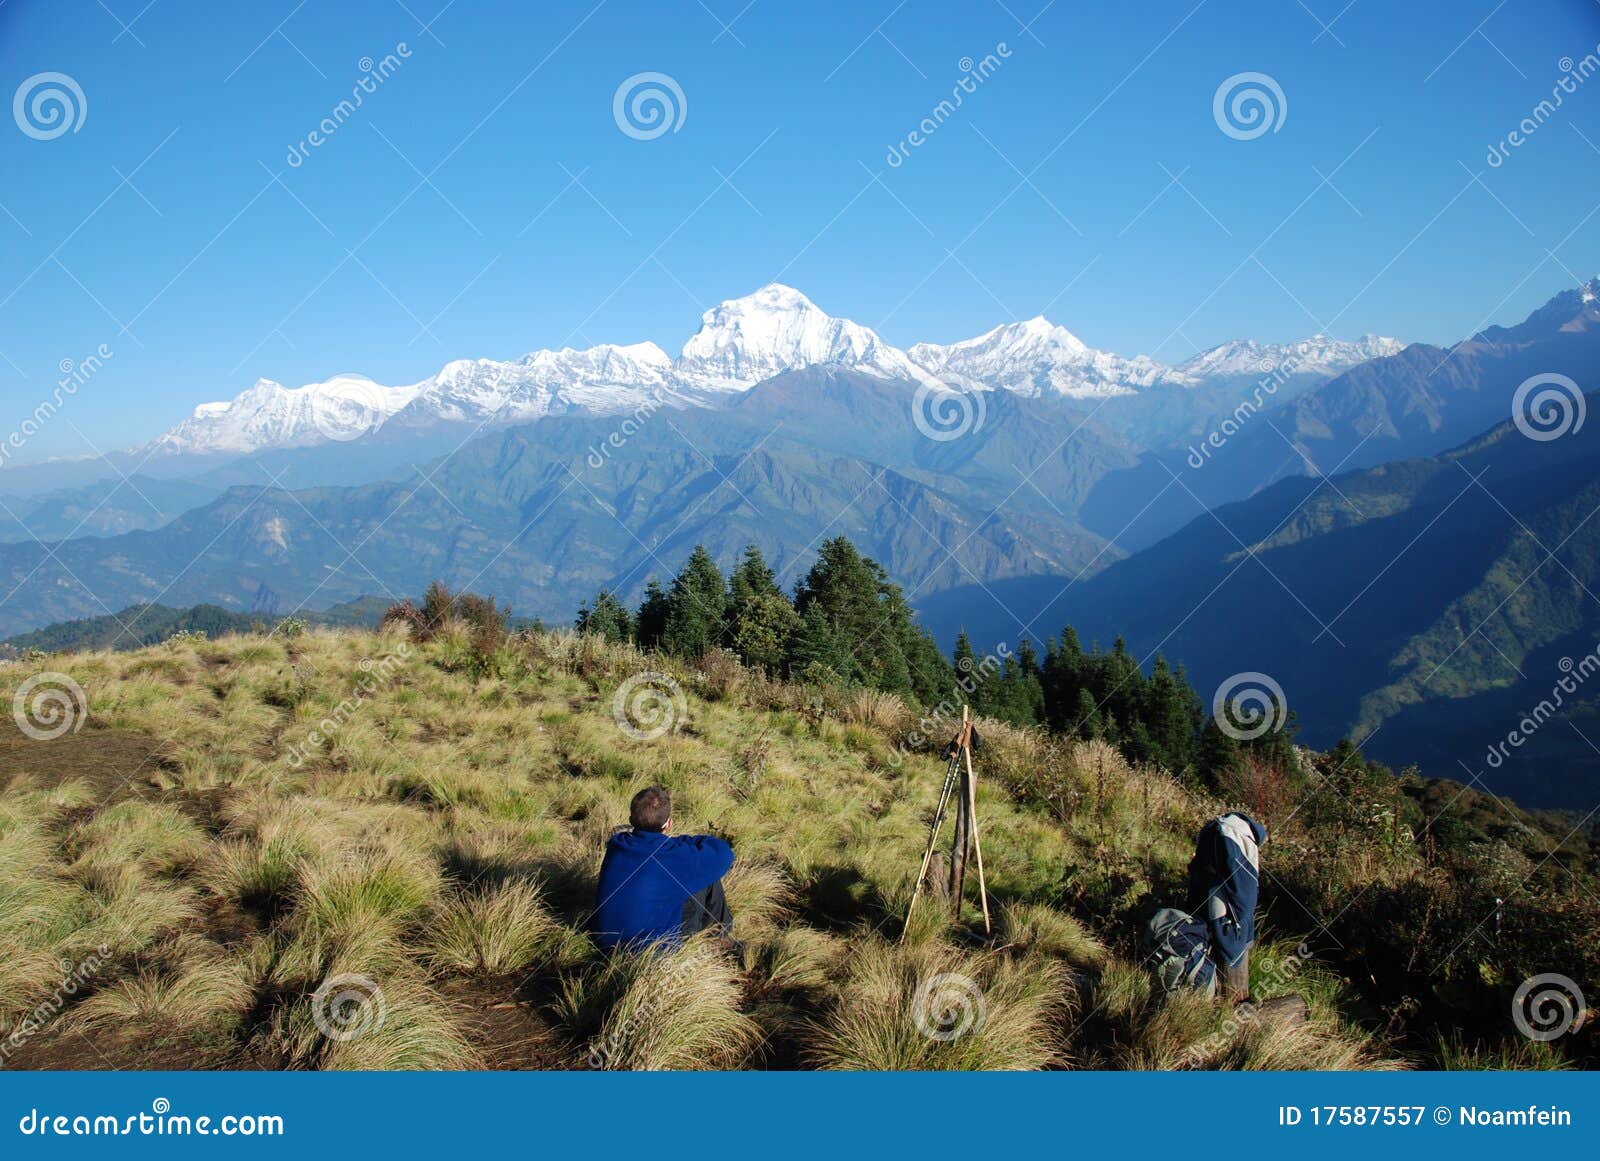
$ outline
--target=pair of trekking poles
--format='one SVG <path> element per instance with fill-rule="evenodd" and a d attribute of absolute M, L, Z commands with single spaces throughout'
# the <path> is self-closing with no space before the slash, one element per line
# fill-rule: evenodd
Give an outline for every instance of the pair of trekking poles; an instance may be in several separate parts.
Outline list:
<path fill-rule="evenodd" d="M 926 882 L 944 820 L 953 796 L 957 801 L 955 834 L 952 847 L 949 885 L 954 917 L 959 921 L 964 888 L 967 858 L 970 853 L 976 860 L 985 933 L 992 934 L 976 808 L 976 782 L 971 755 L 975 731 L 968 707 L 964 705 L 961 729 L 952 743 L 944 781 L 901 938 L 909 931 L 912 914 Z"/>

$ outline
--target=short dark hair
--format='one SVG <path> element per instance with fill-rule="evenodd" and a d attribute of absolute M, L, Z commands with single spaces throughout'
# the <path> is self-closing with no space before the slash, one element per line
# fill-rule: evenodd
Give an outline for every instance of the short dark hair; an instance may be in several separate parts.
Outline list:
<path fill-rule="evenodd" d="M 671 801 L 669 791 L 656 785 L 640 790 L 633 798 L 630 805 L 630 824 L 634 829 L 652 832 L 661 832 L 671 817 Z"/>

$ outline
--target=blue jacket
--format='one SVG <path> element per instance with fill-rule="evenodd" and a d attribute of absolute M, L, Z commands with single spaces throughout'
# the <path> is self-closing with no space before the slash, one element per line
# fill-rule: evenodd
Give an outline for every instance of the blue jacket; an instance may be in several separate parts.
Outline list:
<path fill-rule="evenodd" d="M 1208 822 L 1199 833 L 1196 852 L 1189 868 L 1189 909 L 1194 916 L 1206 922 L 1210 930 L 1214 957 L 1226 966 L 1236 966 L 1256 939 L 1255 919 L 1259 894 L 1259 846 L 1266 838 L 1266 827 L 1235 811 Z"/>
<path fill-rule="evenodd" d="M 711 835 L 673 836 L 655 832 L 624 830 L 610 837 L 600 872 L 595 912 L 591 925 L 598 944 L 607 951 L 619 945 L 637 946 L 660 940 L 675 944 L 681 936 L 683 908 L 688 899 L 716 883 L 734 864 L 734 850 L 725 840 Z"/>

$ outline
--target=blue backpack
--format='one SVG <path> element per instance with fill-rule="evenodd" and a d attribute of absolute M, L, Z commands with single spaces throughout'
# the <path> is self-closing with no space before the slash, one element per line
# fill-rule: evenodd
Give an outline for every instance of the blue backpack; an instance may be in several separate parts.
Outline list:
<path fill-rule="evenodd" d="M 1168 994 L 1186 990 L 1198 991 L 1209 997 L 1216 991 L 1216 970 L 1210 955 L 1209 931 L 1206 924 L 1186 912 L 1172 908 L 1163 908 L 1147 922 L 1144 938 L 1146 959 L 1163 991 Z"/>

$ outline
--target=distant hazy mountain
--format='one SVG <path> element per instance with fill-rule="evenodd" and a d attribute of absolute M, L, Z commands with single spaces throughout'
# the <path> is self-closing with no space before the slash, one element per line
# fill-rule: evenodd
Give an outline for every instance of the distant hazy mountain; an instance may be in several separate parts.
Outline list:
<path fill-rule="evenodd" d="M 54 541 L 76 536 L 105 536 L 158 527 L 215 497 L 221 489 L 191 482 L 165 480 L 138 475 L 125 480 L 120 478 L 23 497 L 0 497 L 0 542 L 39 540 Z"/>
<path fill-rule="evenodd" d="M 634 595 L 649 576 L 674 573 L 694 542 L 705 542 L 729 565 L 745 543 L 757 543 L 794 576 L 821 535 L 847 533 L 917 593 L 981 579 L 1103 566 L 1119 553 L 1064 518 L 1095 478 L 1132 461 L 1116 442 L 1083 421 L 1071 401 L 997 393 L 974 432 L 943 443 L 926 437 L 915 423 L 916 385 L 817 367 L 768 380 L 725 408 L 657 412 L 639 417 L 560 416 L 479 438 L 424 473 L 399 482 L 297 491 L 242 486 L 154 531 L 56 546 L 52 555 L 33 543 L 0 546 L 0 584 L 17 591 L 0 608 L 0 632 L 12 632 L 136 603 L 213 604 L 246 612 L 263 585 L 279 596 L 279 609 L 317 608 L 368 593 L 413 594 L 436 577 L 498 595 L 523 613 L 565 622 L 603 584 Z M 1030 487 L 1019 487 L 1018 463 L 1031 466 Z"/>
<path fill-rule="evenodd" d="M 1304 477 L 1282 480 L 1253 497 L 1198 518 L 1173 536 L 1074 585 L 1070 577 L 1014 579 L 992 586 L 992 599 L 972 588 L 941 594 L 923 614 L 936 623 L 964 611 L 976 641 L 1005 636 L 1012 619 L 1047 609 L 1046 634 L 1071 623 L 1087 642 L 1122 634 L 1140 658 L 1157 651 L 1184 665 L 1205 696 L 1231 675 L 1255 670 L 1278 681 L 1312 745 L 1328 746 L 1347 733 L 1383 760 L 1422 763 L 1426 774 L 1469 781 L 1473 776 L 1524 805 L 1592 808 L 1600 802 L 1600 722 L 1600 575 L 1600 426 L 1591 418 L 1574 432 L 1547 442 L 1529 438 L 1510 421 L 1440 456 L 1388 464 L 1319 481 Z M 1552 718 L 1535 708 L 1570 674 L 1576 688 L 1558 696 Z M 1518 728 L 1532 736 L 1490 760 L 1489 752 Z"/>
<path fill-rule="evenodd" d="M 181 631 L 196 632 L 210 636 L 249 631 L 260 625 L 275 627 L 279 619 L 273 615 L 239 613 L 208 604 L 179 609 L 160 605 L 139 605 L 97 617 L 61 622 L 0 642 L 0 649 L 18 652 L 36 648 L 44 651 L 131 650 L 164 641 Z M 381 599 L 367 598 L 320 612 L 300 615 L 310 624 L 349 626 L 377 626 L 389 602 Z"/>
<path fill-rule="evenodd" d="M 1331 473 L 1442 452 L 1507 417 L 1518 385 L 1536 374 L 1560 373 L 1592 386 L 1600 355 L 1600 282 L 1594 281 L 1557 295 L 1517 326 L 1490 328 L 1447 350 L 1419 343 L 1362 363 L 1311 390 L 1261 389 L 1249 378 L 1222 393 L 1222 405 L 1207 428 L 1174 440 L 1172 447 L 1147 453 L 1135 467 L 1108 475 L 1093 491 L 1081 514 L 1086 525 L 1131 550 L 1148 546 L 1212 507 L 1246 497 L 1288 476 Z"/>

